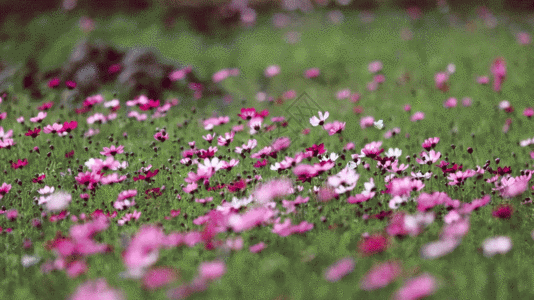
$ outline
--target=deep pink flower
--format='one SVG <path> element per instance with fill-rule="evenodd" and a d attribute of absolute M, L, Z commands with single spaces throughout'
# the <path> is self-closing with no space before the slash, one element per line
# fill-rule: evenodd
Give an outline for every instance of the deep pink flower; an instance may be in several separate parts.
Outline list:
<path fill-rule="evenodd" d="M 449 74 L 446 72 L 440 72 L 435 75 L 435 82 L 436 88 L 442 91 L 443 92 L 447 92 L 449 87 L 448 88 L 447 82 L 449 78 Z"/>
<path fill-rule="evenodd" d="M 388 246 L 388 239 L 384 236 L 380 234 L 376 234 L 365 238 L 361 241 L 360 242 L 358 246 L 360 253 L 364 255 L 371 255 L 385 251 Z"/>
<path fill-rule="evenodd" d="M 448 99 L 443 103 L 443 104 L 445 108 L 453 108 L 457 106 L 457 99 L 453 97 Z"/>
<path fill-rule="evenodd" d="M 21 168 L 27 165 L 28 163 L 27 159 L 26 158 L 23 160 L 18 159 L 17 162 L 12 163 L 12 168 L 15 169 Z"/>
<path fill-rule="evenodd" d="M 523 115 L 529 118 L 531 118 L 534 114 L 534 109 L 532 107 L 528 107 L 523 111 Z"/>
<path fill-rule="evenodd" d="M 257 253 L 262 251 L 266 246 L 264 242 L 260 242 L 260 243 L 253 245 L 249 247 L 249 251 L 253 253 Z"/>
<path fill-rule="evenodd" d="M 41 132 L 41 128 L 37 127 L 32 130 L 30 129 L 26 134 L 25 132 L 25 136 L 31 136 L 33 138 L 37 138 L 35 137 L 39 136 L 40 132 Z"/>
<path fill-rule="evenodd" d="M 51 88 L 57 88 L 60 84 L 61 80 L 58 78 L 55 78 L 51 79 L 48 83 L 48 87 Z"/>

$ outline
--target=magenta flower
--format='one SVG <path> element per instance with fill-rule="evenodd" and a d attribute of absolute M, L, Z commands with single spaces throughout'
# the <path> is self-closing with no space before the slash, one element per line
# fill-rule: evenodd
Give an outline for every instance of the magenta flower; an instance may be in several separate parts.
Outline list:
<path fill-rule="evenodd" d="M 435 278 L 429 274 L 425 273 L 417 277 L 407 280 L 404 284 L 395 294 L 393 298 L 397 300 L 414 300 L 429 296 L 434 293 L 438 286 Z"/>
<path fill-rule="evenodd" d="M 345 276 L 350 273 L 354 270 L 355 263 L 354 259 L 350 258 L 344 258 L 335 263 L 329 267 L 327 269 L 324 274 L 325 279 L 331 282 L 335 282 L 338 281 Z"/>
<path fill-rule="evenodd" d="M 513 213 L 513 207 L 509 205 L 502 205 L 500 206 L 494 210 L 493 209 L 492 215 L 497 218 L 504 219 L 510 219 Z"/>
<path fill-rule="evenodd" d="M 371 268 L 366 275 L 365 274 L 360 283 L 360 288 L 369 291 L 374 290 L 385 287 L 395 280 L 401 273 L 402 271 L 401 265 L 397 262 L 385 262 Z"/>

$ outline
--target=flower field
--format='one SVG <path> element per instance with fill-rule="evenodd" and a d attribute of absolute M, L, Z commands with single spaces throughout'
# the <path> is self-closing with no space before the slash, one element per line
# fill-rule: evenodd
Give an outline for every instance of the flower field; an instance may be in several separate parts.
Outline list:
<path fill-rule="evenodd" d="M 82 83 L 57 77 L 38 80 L 35 87 L 43 97 L 38 98 L 16 80 L 0 94 L 0 299 L 424 299 L 528 299 L 534 297 L 534 179 L 534 90 L 531 84 L 534 73 L 531 37 L 534 19 L 530 14 L 513 17 L 480 8 L 467 15 L 454 14 L 439 2 L 438 8 L 427 13 L 413 7 L 405 11 L 357 12 L 322 7 L 309 13 L 244 14 L 242 24 L 223 38 L 202 36 L 180 22 L 168 33 L 160 25 L 144 24 L 142 18 L 119 16 L 108 19 L 48 16 L 42 26 L 56 26 L 56 20 L 72 25 L 39 58 L 39 68 L 55 67 L 69 56 L 64 50 L 74 44 L 72 37 L 103 37 L 122 47 L 152 46 L 170 60 L 179 59 L 186 65 L 167 74 L 169 85 L 184 87 L 180 93 L 168 88 L 158 100 L 141 93 L 129 98 L 116 83 L 99 84 L 99 91 L 87 97 L 73 96 Z M 204 83 L 190 81 L 189 72 L 223 92 L 208 94 Z M 113 74 L 124 66 L 115 62 L 106 71 Z M 16 50 L 5 54 L 16 61 Z M 15 43 L 8 42 L 3 49 L 14 49 Z"/>

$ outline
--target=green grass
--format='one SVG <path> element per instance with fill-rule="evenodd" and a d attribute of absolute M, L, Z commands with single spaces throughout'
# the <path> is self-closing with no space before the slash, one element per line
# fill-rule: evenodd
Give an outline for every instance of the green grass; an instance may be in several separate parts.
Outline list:
<path fill-rule="evenodd" d="M 103 38 L 120 47 L 147 46 L 156 48 L 165 58 L 194 66 L 202 79 L 211 79 L 212 74 L 223 68 L 239 68 L 241 76 L 219 83 L 234 96 L 234 102 L 222 112 L 213 99 L 199 103 L 205 105 L 195 114 L 191 113 L 189 95 L 168 94 L 166 98 L 177 97 L 184 103 L 170 109 L 165 117 L 141 123 L 126 117 L 125 99 L 116 119 L 105 124 L 87 124 L 84 118 L 96 112 L 109 113 L 102 105 L 83 117 L 56 104 L 41 126 L 73 120 L 80 122 L 71 139 L 42 133 L 35 140 L 23 134 L 37 126 L 28 120 L 37 115 L 37 103 L 18 86 L 11 87 L 12 94 L 0 104 L 0 112 L 7 112 L 7 118 L 0 123 L 4 130 L 13 129 L 16 147 L 0 150 L 0 183 L 12 183 L 12 189 L 0 202 L 8 210 L 17 208 L 19 215 L 14 222 L 0 215 L 0 226 L 5 230 L 0 236 L 0 299 L 64 299 L 75 292 L 77 286 L 90 279 L 104 277 L 112 288 L 120 288 L 129 299 L 165 299 L 166 287 L 151 293 L 142 288 L 141 281 L 118 277 L 125 268 L 121 258 L 120 233 L 135 234 L 142 224 L 162 223 L 165 233 L 203 230 L 192 221 L 235 195 L 240 198 L 250 195 L 255 187 L 251 182 L 241 194 L 210 192 L 203 188 L 193 197 L 181 191 L 188 173 L 198 168 L 180 164 L 182 150 L 190 148 L 187 142 L 196 141 L 197 148 L 207 149 L 210 145 L 201 138 L 208 133 L 196 120 L 210 116 L 216 110 L 230 117 L 230 123 L 213 129 L 219 135 L 230 131 L 239 121 L 237 114 L 242 107 L 269 108 L 268 125 L 272 116 L 287 116 L 288 101 L 282 106 L 254 101 L 256 93 L 261 90 L 276 98 L 292 88 L 298 95 L 305 92 L 331 115 L 327 122 L 339 120 L 347 123 L 340 139 L 312 126 L 310 135 L 290 135 L 292 145 L 261 169 L 251 168 L 257 159 L 239 157 L 233 150 L 253 137 L 246 130 L 237 134 L 229 147 L 218 146 L 222 160 L 239 159 L 239 164 L 229 172 L 217 170 L 211 182 L 232 183 L 240 176 L 261 175 L 263 182 L 285 175 L 304 190 L 284 198 L 293 201 L 297 195 L 310 196 L 309 203 L 297 209 L 298 213 L 290 216 L 294 225 L 304 220 L 314 224 L 314 228 L 306 233 L 281 237 L 271 232 L 272 224 L 239 233 L 221 232 L 218 239 L 241 236 L 244 242 L 243 250 L 227 253 L 219 249 L 208 251 L 201 245 L 161 249 L 156 266 L 170 266 L 179 271 L 182 279 L 171 286 L 189 282 L 196 277 L 200 262 L 222 259 L 228 271 L 205 291 L 192 294 L 188 299 L 273 299 L 283 296 L 293 299 L 388 299 L 409 279 L 426 271 L 441 283 L 431 299 L 529 299 L 534 293 L 532 205 L 520 205 L 523 198 L 530 197 L 531 189 L 514 199 L 504 199 L 496 193 L 488 205 L 470 214 L 470 231 L 451 254 L 432 260 L 421 259 L 421 246 L 439 238 L 446 210 L 436 206 L 436 220 L 415 237 L 390 238 L 390 246 L 385 252 L 363 257 L 357 250 L 363 233 L 383 232 L 389 220 L 363 219 L 362 214 L 374 215 L 387 208 L 390 196 L 379 192 L 385 189 L 383 177 L 373 161 L 366 157 L 370 170 L 358 167 L 359 180 L 351 195 L 361 192 L 370 177 L 375 179 L 378 195 L 361 205 L 347 204 L 345 194 L 327 203 L 319 203 L 309 189 L 324 184 L 328 174 L 312 179 L 311 183 L 299 183 L 292 171 L 279 174 L 269 169 L 270 165 L 313 145 L 323 143 L 328 151 L 340 154 L 347 141 L 356 145 L 330 174 L 338 173 L 356 152 L 372 141 L 383 141 L 382 148 L 402 148 L 401 163 L 408 163 L 405 157 L 421 153 L 424 139 L 436 136 L 441 139 L 435 150 L 451 163 L 463 164 L 464 169 L 474 169 L 489 160 L 495 170 L 495 158 L 501 158 L 500 166 L 511 166 L 515 177 L 522 170 L 532 168 L 531 147 L 518 147 L 518 141 L 534 137 L 532 120 L 522 115 L 523 108 L 531 106 L 534 90 L 528 84 L 534 73 L 531 55 L 532 46 L 518 46 L 512 33 L 503 23 L 493 29 L 484 28 L 481 20 L 471 17 L 478 27 L 475 32 L 449 26 L 446 16 L 433 11 L 414 23 L 401 13 L 384 11 L 377 13 L 372 24 L 362 24 L 356 12 L 346 12 L 343 24 L 328 24 L 322 12 L 310 13 L 286 29 L 274 30 L 268 16 L 260 16 L 255 28 L 237 30 L 225 39 L 201 37 L 181 22 L 172 32 L 164 32 L 161 24 L 148 22 L 158 11 L 133 17 L 121 15 L 96 20 L 97 28 L 88 38 Z M 71 193 L 73 201 L 68 209 L 71 215 L 90 214 L 97 209 L 115 211 L 111 204 L 121 190 L 138 190 L 136 210 L 142 212 L 141 219 L 117 227 L 117 220 L 134 209 L 120 210 L 107 229 L 93 238 L 116 248 L 111 253 L 91 255 L 86 259 L 88 271 L 71 280 L 64 270 L 43 274 L 38 266 L 57 256 L 43 247 L 60 231 L 67 236 L 73 223 L 69 217 L 56 223 L 42 217 L 43 229 L 34 229 L 29 221 L 40 216 L 39 206 L 32 201 L 45 184 Z M 0 46 L 7 51 L 5 59 L 18 63 L 28 58 L 40 37 L 50 41 L 38 56 L 42 69 L 57 67 L 66 59 L 72 47 L 84 35 L 77 27 L 77 17 L 51 14 L 28 23 L 29 39 L 13 39 Z M 74 188 L 79 167 L 91 158 L 105 158 L 98 153 L 115 142 L 134 156 L 117 155 L 117 161 L 128 160 L 129 166 L 121 173 L 129 177 L 120 184 L 99 186 L 86 204 L 78 196 L 85 191 Z M 437 167 L 419 166 L 412 157 L 413 172 L 431 170 L 440 177 L 425 182 L 422 192 L 444 191 L 453 199 L 469 202 L 481 196 L 481 191 L 491 194 L 493 185 L 470 178 L 463 187 L 448 186 Z M 359 289 L 359 282 L 373 265 L 388 260 L 401 261 L 403 272 L 399 279 L 384 288 L 370 292 Z M 507 64 L 507 76 L 501 93 L 494 92 L 490 86 L 476 84 L 476 75 L 490 75 L 489 68 L 495 57 L 504 57 Z M 484 239 L 498 235 L 510 236 L 514 246 L 509 253 L 486 258 L 480 250 Z M 325 269 L 345 256 L 356 260 L 354 271 L 335 284 L 323 278 Z M 365 87 L 373 79 L 366 66 L 373 60 L 381 60 L 386 81 L 373 93 Z M 445 69 L 450 62 L 456 64 L 456 73 L 449 78 L 450 90 L 445 94 L 435 88 L 434 74 Z M 149 164 L 161 171 L 151 183 L 133 180 L 134 172 Z M 492 218 L 492 210 L 502 203 L 514 205 L 515 211 L 510 221 Z M 384 120 L 385 130 L 360 129 L 360 118 L 367 115 Z M 362 94 L 358 104 L 334 98 L 337 91 L 346 88 Z M 42 258 L 37 265 L 23 269 L 21 261 L 22 254 L 37 254 Z M 281 74 L 267 81 L 262 74 L 265 68 L 273 63 L 281 66 Z M 321 78 L 312 80 L 305 79 L 302 72 L 311 67 L 321 68 Z M 164 193 L 155 199 L 145 199 L 145 189 L 164 186 Z M 287 31 L 300 31 L 301 41 L 293 45 L 283 41 Z M 162 144 L 151 137 L 164 126 L 170 138 Z M 7 161 L 28 158 L 28 165 L 21 169 L 13 170 Z M 496 108 L 501 100 L 508 100 L 516 108 L 512 114 Z M 248 247 L 262 241 L 268 246 L 260 254 L 249 253 Z M 449 97 L 459 98 L 458 108 L 445 109 L 442 104 Z M 402 132 L 391 139 L 383 139 L 383 133 L 398 126 Z M 401 28 L 411 28 L 413 40 L 403 41 L 400 37 Z M 424 120 L 410 123 L 410 115 L 421 110 L 427 115 Z M 403 87 L 394 82 L 406 71 L 412 79 Z M 101 132 L 90 139 L 82 137 L 89 128 L 98 128 Z M 516 25 L 532 34 L 532 26 L 519 18 Z M 113 99 L 112 88 L 107 86 L 101 91 L 106 101 Z M 212 205 L 195 203 L 194 198 L 214 197 Z M 47 90 L 43 81 L 48 100 L 59 100 L 59 92 Z M 270 141 L 257 137 L 258 144 L 253 153 L 269 145 Z M 47 174 L 44 184 L 32 183 L 31 179 L 42 173 Z M 416 204 L 411 202 L 398 210 L 416 213 Z M 171 209 L 181 209 L 179 217 L 166 221 Z M 471 97 L 474 105 L 466 108 L 461 105 L 462 97 Z M 33 240 L 32 249 L 21 248 L 24 237 Z M 514 120 L 508 133 L 501 132 L 507 118 Z M 17 33 L 19 29 L 7 22 L 3 30 Z M 365 109 L 361 116 L 351 112 L 355 104 Z M 63 157 L 70 149 L 76 151 L 72 160 Z M 404 104 L 412 104 L 412 113 L 403 112 Z M 27 119 L 23 125 L 15 121 L 20 115 Z M 311 253 L 315 257 L 307 262 L 301 261 Z M 181 129 L 177 125 L 185 120 L 190 123 Z M 327 229 L 332 224 L 340 225 L 335 231 Z M 468 147 L 475 149 L 472 158 L 467 152 Z M 73 175 L 61 176 L 69 167 Z M 40 147 L 40 153 L 29 151 L 35 146 Z M 6 233 L 5 228 L 13 228 L 13 233 Z M 183 197 L 179 201 L 174 190 Z"/>

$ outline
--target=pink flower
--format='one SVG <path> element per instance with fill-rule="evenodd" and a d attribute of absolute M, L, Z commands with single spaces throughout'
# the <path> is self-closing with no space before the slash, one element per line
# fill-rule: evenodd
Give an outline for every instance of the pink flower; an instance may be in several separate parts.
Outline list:
<path fill-rule="evenodd" d="M 506 76 L 506 64 L 503 58 L 496 58 L 493 63 L 490 70 L 493 76 L 493 87 L 494 91 L 499 92 L 500 92 L 501 88 L 501 86 Z"/>
<path fill-rule="evenodd" d="M 523 111 L 523 115 L 529 118 L 533 116 L 534 114 L 534 109 L 530 107 L 528 107 Z"/>
<path fill-rule="evenodd" d="M 1 199 L 11 190 L 12 186 L 11 184 L 8 184 L 4 182 L 0 187 L 0 199 Z"/>
<path fill-rule="evenodd" d="M 78 286 L 75 292 L 68 300 L 79 300 L 96 299 L 117 300 L 121 300 L 126 299 L 122 291 L 113 289 L 109 287 L 107 283 L 105 278 L 99 278 L 99 279 L 87 281 L 83 283 Z"/>
<path fill-rule="evenodd" d="M 507 198 L 512 198 L 516 196 L 520 195 L 528 189 L 528 183 L 531 178 L 531 174 L 529 171 L 526 175 L 515 177 L 502 178 L 500 184 L 498 183 L 495 185 L 497 186 L 494 190 L 500 191 L 501 196 Z"/>
<path fill-rule="evenodd" d="M 396 262 L 385 262 L 375 266 L 371 269 L 368 272 L 362 279 L 360 282 L 360 288 L 367 291 L 374 290 L 385 287 L 395 280 L 401 273 L 402 269 L 400 264 Z"/>
<path fill-rule="evenodd" d="M 208 280 L 214 280 L 219 278 L 226 273 L 226 267 L 223 261 L 213 261 L 211 262 L 204 262 L 200 264 L 199 269 L 199 274 L 200 278 Z"/>
<path fill-rule="evenodd" d="M 327 131 L 330 136 L 335 134 L 337 133 L 341 133 L 345 128 L 345 126 L 346 122 L 340 122 L 336 120 L 332 123 L 328 123 L 322 126 Z"/>
<path fill-rule="evenodd" d="M 360 125 L 362 129 L 373 126 L 374 122 L 374 118 L 371 116 L 367 116 L 360 119 Z"/>
<path fill-rule="evenodd" d="M 382 63 L 379 61 L 374 61 L 370 63 L 369 62 L 368 68 L 369 72 L 374 74 L 375 73 L 379 72 L 383 67 Z"/>
<path fill-rule="evenodd" d="M 305 71 L 305 77 L 309 79 L 310 78 L 314 78 L 319 76 L 320 74 L 320 70 L 317 68 L 312 68 Z"/>
<path fill-rule="evenodd" d="M 259 243 L 249 247 L 249 251 L 253 253 L 257 253 L 262 251 L 266 246 L 264 242 L 261 242 Z"/>
<path fill-rule="evenodd" d="M 422 120 L 426 117 L 425 116 L 423 112 L 417 112 L 413 114 L 411 118 L 411 121 L 414 122 L 421 120 Z"/>
<path fill-rule="evenodd" d="M 228 69 L 224 69 L 217 72 L 212 76 L 212 80 L 214 83 L 218 83 L 218 82 L 222 81 L 228 77 L 230 76 L 229 71 Z"/>
<path fill-rule="evenodd" d="M 40 111 L 36 117 L 30 118 L 30 121 L 36 123 L 40 123 L 45 117 L 46 119 L 47 113 L 48 112 L 44 112 Z"/>
<path fill-rule="evenodd" d="M 268 67 L 267 67 L 264 73 L 265 76 L 269 78 L 273 77 L 279 74 L 280 72 L 280 67 L 277 65 L 272 65 Z"/>
<path fill-rule="evenodd" d="M 498 237 L 489 238 L 484 241 L 482 246 L 484 254 L 484 256 L 488 257 L 492 257 L 496 254 L 505 254 L 511 250 L 512 246 L 512 242 L 510 237 L 504 236 L 496 236 Z"/>
<path fill-rule="evenodd" d="M 457 106 L 457 99 L 455 98 L 450 98 L 446 100 L 443 104 L 445 108 L 452 108 Z"/>
<path fill-rule="evenodd" d="M 337 92 L 336 97 L 339 100 L 346 99 L 350 97 L 351 96 L 351 92 L 350 89 L 344 89 Z"/>
<path fill-rule="evenodd" d="M 331 282 L 335 282 L 338 281 L 345 276 L 350 273 L 354 270 L 355 263 L 354 259 L 350 258 L 345 258 L 340 260 L 332 265 L 325 271 L 324 275 L 325 279 Z"/>
<path fill-rule="evenodd" d="M 477 77 L 477 83 L 482 84 L 488 84 L 489 82 L 489 77 L 487 76 L 481 76 Z"/>
<path fill-rule="evenodd" d="M 462 99 L 462 105 L 465 107 L 470 107 L 472 105 L 472 101 L 471 98 L 466 97 Z"/>
<path fill-rule="evenodd" d="M 440 72 L 435 74 L 435 82 L 436 88 L 442 91 L 442 92 L 446 92 L 448 89 L 448 87 L 447 82 L 449 78 L 449 74 L 446 72 Z"/>
<path fill-rule="evenodd" d="M 529 34 L 525 32 L 521 32 L 517 34 L 517 42 L 521 45 L 527 45 L 531 43 L 531 38 Z"/>
<path fill-rule="evenodd" d="M 407 112 L 411 111 L 411 105 L 407 104 L 405 105 L 404 105 L 403 109 L 405 109 L 403 110 Z"/>
<path fill-rule="evenodd" d="M 143 279 L 143 283 L 144 287 L 150 290 L 154 290 L 161 287 L 166 285 L 177 279 L 176 272 L 173 268 L 169 267 L 158 267 L 149 271 L 144 275 Z"/>
<path fill-rule="evenodd" d="M 163 142 L 167 140 L 168 139 L 168 135 L 165 130 L 160 130 L 162 131 L 157 132 L 154 136 L 155 139 L 161 142 Z"/>
<path fill-rule="evenodd" d="M 429 274 L 425 273 L 417 277 L 407 280 L 401 288 L 394 294 L 394 299 L 399 300 L 414 300 L 429 296 L 433 294 L 437 288 L 437 283 L 434 277 Z"/>

